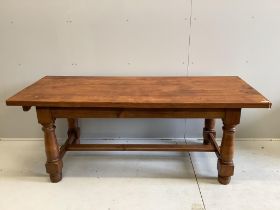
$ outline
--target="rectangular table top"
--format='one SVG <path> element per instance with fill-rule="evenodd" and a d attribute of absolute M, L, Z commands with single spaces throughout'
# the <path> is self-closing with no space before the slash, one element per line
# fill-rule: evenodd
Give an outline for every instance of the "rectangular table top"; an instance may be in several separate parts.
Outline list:
<path fill-rule="evenodd" d="M 5 104 L 15 106 L 28 106 L 51 107 L 105 107 L 128 108 L 267 108 L 271 107 L 271 102 L 240 78 L 235 76 L 187 77 L 108 77 L 86 76 L 46 76 L 8 99 Z"/>

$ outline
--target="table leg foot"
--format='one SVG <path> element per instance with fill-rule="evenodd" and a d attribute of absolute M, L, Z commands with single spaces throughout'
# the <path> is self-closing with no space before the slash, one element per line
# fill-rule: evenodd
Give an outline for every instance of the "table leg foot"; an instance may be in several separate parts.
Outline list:
<path fill-rule="evenodd" d="M 220 184 L 226 185 L 230 183 L 231 177 L 226 177 L 218 176 L 218 180 Z"/>
<path fill-rule="evenodd" d="M 45 164 L 47 173 L 49 173 L 49 175 L 51 182 L 56 183 L 60 181 L 61 181 L 62 177 L 62 170 L 63 164 L 61 160 L 56 160 L 58 161 L 48 162 Z"/>
<path fill-rule="evenodd" d="M 52 183 L 56 183 L 62 180 L 62 173 L 58 173 L 56 174 L 50 174 L 50 180 Z"/>
<path fill-rule="evenodd" d="M 218 165 L 217 163 L 218 172 L 219 176 L 218 174 L 218 179 L 219 183 L 224 184 L 224 185 L 229 184 L 229 183 L 231 179 L 231 177 L 234 173 L 234 165 L 232 161 L 225 163 L 222 159 L 218 159 Z"/>

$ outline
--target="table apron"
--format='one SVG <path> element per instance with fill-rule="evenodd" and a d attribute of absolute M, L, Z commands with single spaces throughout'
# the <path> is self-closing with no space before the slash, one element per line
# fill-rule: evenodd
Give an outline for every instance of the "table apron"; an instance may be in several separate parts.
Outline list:
<path fill-rule="evenodd" d="M 227 109 L 207 108 L 183 108 L 185 109 L 173 108 L 158 109 L 152 108 L 81 108 L 77 108 L 61 107 L 55 108 L 57 107 L 47 108 L 50 110 L 52 117 L 57 118 L 212 118 L 210 119 L 219 118 L 224 118 Z M 37 109 L 47 109 L 44 107 L 37 107 Z"/>

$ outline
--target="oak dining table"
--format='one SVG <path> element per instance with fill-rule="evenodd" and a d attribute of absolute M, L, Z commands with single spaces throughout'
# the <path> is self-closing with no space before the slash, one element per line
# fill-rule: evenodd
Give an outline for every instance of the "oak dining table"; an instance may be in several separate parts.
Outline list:
<path fill-rule="evenodd" d="M 233 157 L 234 153 L 235 129 L 240 122 L 242 108 L 270 108 L 272 103 L 238 76 L 202 76 L 186 77 L 174 76 L 158 77 L 154 76 L 128 77 L 82 76 L 46 76 L 6 100 L 7 106 L 20 106 L 27 112 L 32 106 L 36 107 L 37 119 L 43 128 L 45 149 L 47 160 L 45 166 L 52 182 L 58 182 L 62 179 L 63 157 L 67 151 L 151 151 L 214 152 L 217 157 L 218 181 L 222 184 L 228 184 L 234 172 Z M 106 144 L 102 143 L 84 144 L 80 142 L 80 129 L 78 123 L 78 118 L 182 118 L 203 118 L 205 122 L 202 132 L 204 142 L 193 144 Z M 55 133 L 55 122 L 57 118 L 65 118 L 68 122 L 67 138 L 64 144 L 59 145 Z M 223 124 L 222 128 L 223 132 L 220 146 L 216 141 L 215 120 L 220 118 Z"/>

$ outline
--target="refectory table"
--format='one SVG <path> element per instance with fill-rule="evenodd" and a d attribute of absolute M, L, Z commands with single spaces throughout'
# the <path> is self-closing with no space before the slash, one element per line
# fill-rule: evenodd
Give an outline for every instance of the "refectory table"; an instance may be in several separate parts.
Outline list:
<path fill-rule="evenodd" d="M 234 172 L 233 156 L 234 150 L 234 138 L 235 128 L 240 122 L 241 108 L 270 108 L 272 103 L 240 78 L 235 76 L 205 77 L 105 77 L 83 76 L 46 76 L 8 99 L 5 103 L 10 106 L 22 106 L 24 111 L 28 111 L 32 106 L 36 107 L 38 121 L 43 127 L 47 160 L 45 170 L 49 173 L 51 182 L 59 182 L 62 178 L 62 159 L 66 151 L 184 151 L 215 152 L 218 158 L 218 181 L 222 184 L 228 184 Z M 78 125 L 78 118 L 205 118 L 205 125 L 203 131 L 203 144 L 183 144 L 179 145 L 161 144 L 80 144 L 80 129 Z M 68 118 L 68 138 L 64 144 L 60 146 L 57 141 L 55 133 L 55 118 Z M 216 143 L 215 119 L 222 119 L 223 125 L 223 132 L 222 141 L 220 146 Z"/>

